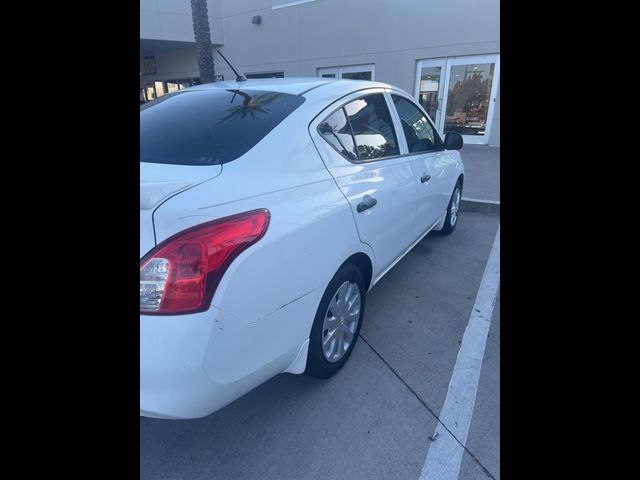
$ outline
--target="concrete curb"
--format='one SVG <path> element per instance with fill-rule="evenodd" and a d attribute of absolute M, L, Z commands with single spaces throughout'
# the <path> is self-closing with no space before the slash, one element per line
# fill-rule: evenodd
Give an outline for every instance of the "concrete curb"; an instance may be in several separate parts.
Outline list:
<path fill-rule="evenodd" d="M 476 212 L 491 214 L 500 215 L 500 202 L 498 201 L 484 200 L 468 198 L 461 198 L 461 203 L 460 207 L 461 211 Z"/>

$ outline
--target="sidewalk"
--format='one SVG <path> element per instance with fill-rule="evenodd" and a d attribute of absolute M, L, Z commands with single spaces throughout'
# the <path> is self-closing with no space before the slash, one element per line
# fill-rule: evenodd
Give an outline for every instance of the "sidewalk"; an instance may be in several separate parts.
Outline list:
<path fill-rule="evenodd" d="M 495 202 L 500 202 L 500 147 L 492 147 L 481 145 L 464 145 L 460 152 L 465 166 L 465 178 L 463 192 L 463 199 L 468 199 L 487 200 Z"/>

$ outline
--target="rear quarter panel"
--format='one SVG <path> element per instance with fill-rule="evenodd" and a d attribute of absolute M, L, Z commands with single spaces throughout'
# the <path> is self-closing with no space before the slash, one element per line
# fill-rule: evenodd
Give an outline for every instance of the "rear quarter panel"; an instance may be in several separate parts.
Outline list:
<path fill-rule="evenodd" d="M 209 353 L 204 368 L 220 383 L 232 382 L 275 362 L 284 369 L 293 361 L 301 344 L 308 338 L 317 306 L 326 286 L 341 264 L 353 253 L 364 252 L 374 261 L 371 250 L 359 240 L 349 205 L 320 159 L 307 132 L 308 115 L 297 111 L 243 157 L 224 165 L 221 175 L 169 199 L 159 207 L 154 215 L 157 243 L 189 227 L 215 219 L 258 208 L 267 208 L 271 215 L 269 227 L 264 237 L 239 256 L 229 267 L 215 293 L 212 304 L 225 314 L 227 326 L 221 321 L 211 329 Z M 221 356 L 235 367 L 226 370 L 219 360 Z"/>

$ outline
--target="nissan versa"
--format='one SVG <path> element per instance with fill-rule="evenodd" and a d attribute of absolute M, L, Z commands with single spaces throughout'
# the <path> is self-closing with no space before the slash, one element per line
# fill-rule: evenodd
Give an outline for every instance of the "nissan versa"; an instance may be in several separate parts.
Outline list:
<path fill-rule="evenodd" d="M 140 413 L 144 416 L 178 419 L 202 417 L 216 411 L 281 372 L 325 378 L 337 372 L 348 360 L 361 328 L 367 292 L 428 232 L 452 233 L 457 223 L 465 171 L 459 153 L 463 137 L 451 132 L 442 140 L 425 111 L 406 92 L 384 83 L 313 78 L 287 78 L 214 83 L 176 91 L 140 107 Z"/>

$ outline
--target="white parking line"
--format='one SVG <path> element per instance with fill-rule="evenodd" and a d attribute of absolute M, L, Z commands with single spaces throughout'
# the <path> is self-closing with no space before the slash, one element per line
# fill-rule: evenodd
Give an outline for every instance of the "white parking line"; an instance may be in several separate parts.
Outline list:
<path fill-rule="evenodd" d="M 473 413 L 486 342 L 500 281 L 500 226 L 498 226 L 492 249 L 486 265 L 470 318 L 463 337 L 449 385 L 448 391 L 432 441 L 419 480 L 458 480 L 464 449 Z"/>

